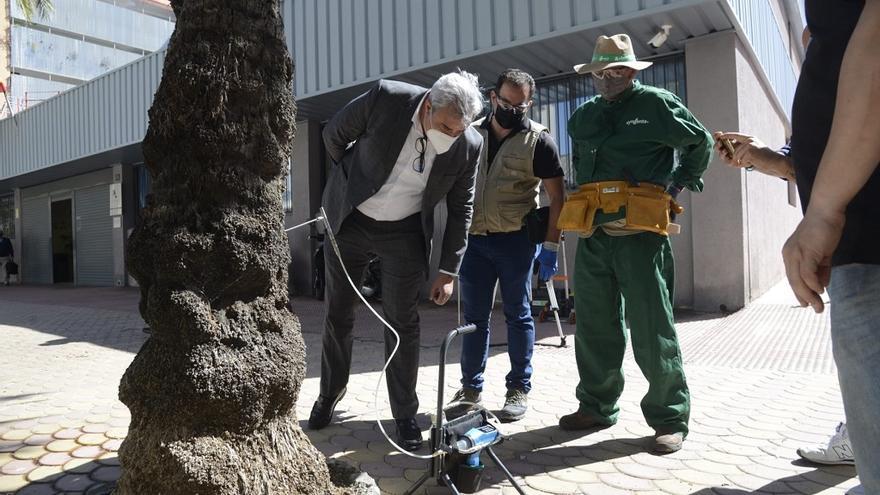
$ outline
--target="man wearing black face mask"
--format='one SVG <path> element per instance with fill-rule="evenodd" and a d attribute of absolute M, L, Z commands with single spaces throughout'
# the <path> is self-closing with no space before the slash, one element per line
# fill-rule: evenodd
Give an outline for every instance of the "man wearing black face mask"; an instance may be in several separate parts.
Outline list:
<path fill-rule="evenodd" d="M 522 70 L 508 69 L 501 74 L 491 94 L 492 114 L 472 124 L 484 138 L 476 185 L 473 222 L 469 230 L 468 243 L 460 271 L 464 316 L 467 322 L 476 324 L 478 330 L 463 337 L 461 362 L 462 386 L 452 401 L 465 403 L 446 412 L 451 416 L 463 414 L 480 402 L 489 343 L 489 322 L 495 283 L 499 282 L 508 330 L 508 347 L 511 369 L 506 378 L 506 401 L 498 416 L 502 421 L 517 421 L 525 415 L 532 371 L 531 361 L 535 333 L 530 304 L 531 271 L 536 255 L 540 265 L 540 278 L 545 281 L 556 272 L 556 254 L 560 234 L 556 222 L 564 200 L 563 175 L 556 144 L 545 127 L 527 117 L 535 89 L 534 79 Z M 536 229 L 525 229 L 525 217 L 538 206 L 539 187 L 542 183 L 549 198 L 549 225 Z"/>
<path fill-rule="evenodd" d="M 568 130 L 573 142 L 573 161 L 580 190 L 570 195 L 560 218 L 560 226 L 580 233 L 575 268 L 575 308 L 578 315 L 575 346 L 580 381 L 576 390 L 579 410 L 560 419 L 562 429 L 577 430 L 615 424 L 619 413 L 618 401 L 624 386 L 621 364 L 626 346 L 623 299 L 636 361 L 651 385 L 640 406 L 648 423 L 656 432 L 654 450 L 662 454 L 679 450 L 688 431 L 690 401 L 672 314 L 674 264 L 668 235 L 670 214 L 682 212 L 673 197 L 684 187 L 699 193 L 703 187 L 701 177 L 711 158 L 713 138 L 673 93 L 635 82 L 636 72 L 649 66 L 651 62 L 637 61 L 627 34 L 598 38 L 591 63 L 575 66 L 577 73 L 591 73 L 598 96 L 581 105 L 569 119 Z M 679 152 L 678 167 L 673 156 Z"/>

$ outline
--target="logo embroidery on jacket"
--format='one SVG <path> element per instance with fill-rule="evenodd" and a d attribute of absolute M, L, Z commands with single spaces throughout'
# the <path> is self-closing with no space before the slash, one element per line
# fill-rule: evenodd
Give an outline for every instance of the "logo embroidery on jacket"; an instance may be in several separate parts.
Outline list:
<path fill-rule="evenodd" d="M 626 122 L 626 125 L 633 125 L 631 126 L 638 125 L 642 125 L 649 124 L 649 121 L 644 119 L 636 118 Z"/>

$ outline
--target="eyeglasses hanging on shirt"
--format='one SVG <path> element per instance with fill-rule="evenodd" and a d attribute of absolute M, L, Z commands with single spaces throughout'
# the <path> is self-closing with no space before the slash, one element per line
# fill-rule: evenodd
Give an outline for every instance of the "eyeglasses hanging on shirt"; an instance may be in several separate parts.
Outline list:
<path fill-rule="evenodd" d="M 428 141 L 426 136 L 423 136 L 416 139 L 415 143 L 415 147 L 418 154 L 417 158 L 413 160 L 412 167 L 414 171 L 420 174 L 424 172 L 425 168 L 425 156 L 427 148 L 427 141 Z"/>

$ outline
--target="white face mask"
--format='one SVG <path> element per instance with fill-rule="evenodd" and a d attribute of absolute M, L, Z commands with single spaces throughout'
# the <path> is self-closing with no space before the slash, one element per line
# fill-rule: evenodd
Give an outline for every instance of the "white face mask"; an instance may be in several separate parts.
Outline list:
<path fill-rule="evenodd" d="M 436 151 L 437 155 L 442 154 L 448 151 L 454 143 L 457 138 L 453 137 L 434 129 L 429 129 L 426 133 L 427 138 Z"/>
<path fill-rule="evenodd" d="M 442 154 L 448 151 L 457 139 L 457 137 L 450 136 L 433 128 L 426 131 L 426 136 L 428 140 L 434 148 L 437 154 Z M 429 110 L 429 122 L 433 123 L 433 108 Z"/>

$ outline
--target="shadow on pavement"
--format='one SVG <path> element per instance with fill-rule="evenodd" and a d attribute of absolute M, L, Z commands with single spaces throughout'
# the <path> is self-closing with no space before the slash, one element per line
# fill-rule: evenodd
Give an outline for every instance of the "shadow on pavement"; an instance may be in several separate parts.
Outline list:
<path fill-rule="evenodd" d="M 830 473 L 839 476 L 842 482 L 856 476 L 855 469 L 844 466 L 823 466 L 812 471 L 798 475 L 794 475 L 774 480 L 754 490 L 746 490 L 734 488 L 718 487 L 704 488 L 689 495 L 740 495 L 763 494 L 794 493 L 806 495 L 814 495 L 826 491 L 829 487 L 813 480 L 820 477 L 826 477 Z M 803 465 L 795 462 L 796 465 Z"/>
<path fill-rule="evenodd" d="M 115 462 L 110 464 L 92 461 L 46 476 L 35 476 L 31 473 L 28 478 L 29 483 L 12 493 L 16 495 L 45 495 L 59 493 L 74 493 L 84 495 L 110 495 L 121 474 L 120 468 Z"/>

